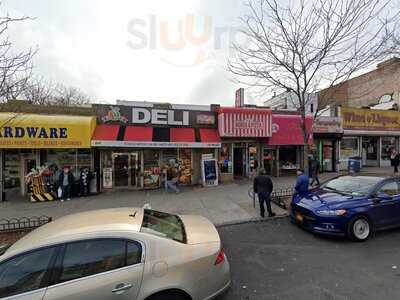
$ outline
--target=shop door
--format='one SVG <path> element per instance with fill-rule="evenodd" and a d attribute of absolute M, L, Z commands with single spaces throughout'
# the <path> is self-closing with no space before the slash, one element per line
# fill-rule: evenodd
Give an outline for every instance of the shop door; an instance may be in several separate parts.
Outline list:
<path fill-rule="evenodd" d="M 244 176 L 244 172 L 243 155 L 243 148 L 234 148 L 234 176 Z"/>
<path fill-rule="evenodd" d="M 113 154 L 113 158 L 114 186 L 117 187 L 128 187 L 129 183 L 129 154 Z"/>
<path fill-rule="evenodd" d="M 320 162 L 322 166 L 322 171 L 325 172 L 333 172 L 334 170 L 334 142 L 332 141 L 322 141 L 322 159 Z"/>
<path fill-rule="evenodd" d="M 140 165 L 139 154 L 137 153 L 131 153 L 130 156 L 130 186 L 135 187 L 136 187 L 139 185 L 139 181 Z"/>

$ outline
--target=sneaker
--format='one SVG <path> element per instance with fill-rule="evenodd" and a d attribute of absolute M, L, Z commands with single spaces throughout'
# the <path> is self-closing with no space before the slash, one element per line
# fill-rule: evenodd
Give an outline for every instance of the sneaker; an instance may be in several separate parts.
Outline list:
<path fill-rule="evenodd" d="M 72 199 L 68 198 L 65 200 L 69 201 Z"/>
<path fill-rule="evenodd" d="M 273 217 L 277 215 L 275 213 L 271 213 L 270 215 L 269 213 L 269 217 Z"/>
<path fill-rule="evenodd" d="M 59 200 L 62 202 L 64 202 L 64 199 Z"/>

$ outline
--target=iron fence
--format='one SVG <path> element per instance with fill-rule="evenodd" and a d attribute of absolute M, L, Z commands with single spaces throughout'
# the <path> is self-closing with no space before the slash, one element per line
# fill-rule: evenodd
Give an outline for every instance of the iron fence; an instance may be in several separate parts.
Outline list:
<path fill-rule="evenodd" d="M 9 232 L 19 231 L 32 230 L 43 225 L 52 221 L 52 218 L 47 216 L 35 216 L 31 217 L 26 217 L 7 219 L 0 219 L 0 233 Z"/>
<path fill-rule="evenodd" d="M 294 196 L 293 195 L 293 189 L 289 188 L 291 189 L 284 189 L 273 191 L 271 194 L 271 201 L 280 207 L 284 209 L 286 209 L 287 208 L 285 202 L 284 203 L 285 198 Z M 248 193 L 249 197 L 253 199 L 253 207 L 255 207 L 255 201 L 256 203 L 255 194 L 253 188 L 248 189 Z"/>

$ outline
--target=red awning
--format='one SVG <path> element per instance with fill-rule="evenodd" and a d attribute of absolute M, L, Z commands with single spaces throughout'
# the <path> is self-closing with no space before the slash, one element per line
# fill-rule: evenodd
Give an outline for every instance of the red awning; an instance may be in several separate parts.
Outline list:
<path fill-rule="evenodd" d="M 200 138 L 202 143 L 220 143 L 221 141 L 218 131 L 215 129 L 200 129 Z"/>
<path fill-rule="evenodd" d="M 304 145 L 303 132 L 301 126 L 301 115 L 284 115 L 272 114 L 272 137 L 268 138 L 265 142 L 269 145 Z M 313 121 L 312 117 L 306 117 L 306 126 L 308 134 L 308 144 L 312 144 L 313 140 L 312 129 Z"/>
<path fill-rule="evenodd" d="M 195 132 L 194 128 L 171 128 L 170 131 L 170 142 L 185 142 L 194 143 L 195 141 Z"/>
<path fill-rule="evenodd" d="M 111 141 L 118 139 L 117 138 L 120 126 L 118 125 L 97 125 L 94 132 L 92 139 L 92 140 L 96 140 Z"/>
<path fill-rule="evenodd" d="M 125 130 L 124 139 L 126 141 L 152 142 L 153 132 L 153 128 L 151 127 L 144 127 L 130 126 L 126 126 Z"/>

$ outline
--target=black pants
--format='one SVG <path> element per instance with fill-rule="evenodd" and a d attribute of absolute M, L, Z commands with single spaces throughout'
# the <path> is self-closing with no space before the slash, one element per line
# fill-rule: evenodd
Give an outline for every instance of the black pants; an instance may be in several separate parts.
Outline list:
<path fill-rule="evenodd" d="M 398 165 L 394 165 L 394 173 L 398 173 L 399 172 L 398 169 Z"/>
<path fill-rule="evenodd" d="M 260 213 L 263 218 L 265 215 L 265 210 L 264 203 L 266 204 L 269 215 L 272 215 L 271 203 L 269 202 L 271 201 L 270 194 L 264 193 L 259 193 L 258 196 L 260 207 Z"/>
<path fill-rule="evenodd" d="M 69 199 L 71 196 L 71 185 L 66 185 L 68 186 L 62 186 L 62 199 Z"/>
<path fill-rule="evenodd" d="M 320 180 L 319 182 L 318 174 L 313 174 L 311 183 L 311 187 L 314 183 L 315 181 L 319 187 L 320 183 Z"/>

